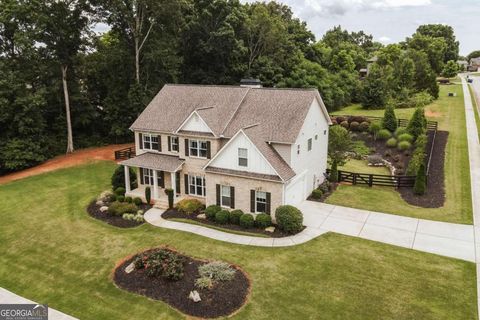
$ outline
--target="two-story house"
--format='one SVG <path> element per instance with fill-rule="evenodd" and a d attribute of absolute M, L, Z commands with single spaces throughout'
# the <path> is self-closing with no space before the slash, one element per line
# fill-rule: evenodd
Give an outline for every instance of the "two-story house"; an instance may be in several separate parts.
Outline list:
<path fill-rule="evenodd" d="M 144 197 L 145 186 L 151 186 L 153 201 L 167 202 L 164 188 L 173 188 L 176 201 L 188 197 L 200 198 L 206 205 L 217 204 L 223 207 L 233 208 L 255 213 L 263 212 L 271 213 L 281 204 L 296 205 L 302 201 L 323 181 L 327 163 L 328 133 L 330 119 L 317 89 L 286 89 L 264 88 L 255 84 L 238 86 L 174 85 L 165 85 L 137 119 L 130 128 L 135 134 L 136 157 L 120 162 L 125 166 L 126 182 L 128 178 L 129 167 L 137 168 L 139 187 L 133 191 L 127 182 L 127 195 Z"/>

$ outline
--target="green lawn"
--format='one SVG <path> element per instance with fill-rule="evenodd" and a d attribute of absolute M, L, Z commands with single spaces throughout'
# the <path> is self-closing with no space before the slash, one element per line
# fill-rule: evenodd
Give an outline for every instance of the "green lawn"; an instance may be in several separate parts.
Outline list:
<path fill-rule="evenodd" d="M 446 147 L 445 166 L 446 201 L 443 207 L 434 209 L 420 208 L 409 205 L 404 201 L 394 189 L 389 187 L 367 188 L 356 186 L 342 186 L 327 199 L 327 203 L 348 206 L 362 209 L 378 211 L 401 215 L 434 220 L 469 224 L 473 223 L 472 214 L 469 165 L 463 93 L 461 85 L 451 85 L 447 86 L 440 86 L 440 98 L 425 108 L 426 114 L 430 120 L 438 121 L 440 130 L 449 132 L 448 142 Z M 339 112 L 360 115 L 382 116 L 382 110 L 361 110 L 359 106 L 354 105 Z M 400 109 L 395 111 L 401 117 L 409 118 L 409 113 L 413 112 L 413 109 Z M 447 97 L 448 92 L 457 92 L 457 97 Z"/>
<path fill-rule="evenodd" d="M 383 109 L 379 110 L 366 110 L 362 108 L 361 104 L 353 104 L 340 110 L 330 113 L 333 115 L 359 115 L 379 117 L 383 117 L 384 111 Z M 395 111 L 397 118 L 409 119 L 415 110 L 415 108 L 404 108 L 402 109 L 396 109 Z"/>
<path fill-rule="evenodd" d="M 389 169 L 386 167 L 380 167 L 368 166 L 367 161 L 365 160 L 361 160 L 351 159 L 343 166 L 339 166 L 338 169 L 341 170 L 359 173 L 374 174 L 385 175 L 389 175 L 390 173 Z"/>
<path fill-rule="evenodd" d="M 234 245 L 187 233 L 159 228 L 147 224 L 131 229 L 119 229 L 89 217 L 84 209 L 91 199 L 108 187 L 114 164 L 108 161 L 91 164 L 57 171 L 21 180 L 0 186 L 1 209 L 0 214 L 0 286 L 38 302 L 47 303 L 52 307 L 82 319 L 184 319 L 185 317 L 162 302 L 152 300 L 120 290 L 112 284 L 111 275 L 115 264 L 127 255 L 155 246 L 168 245 L 194 257 L 223 260 L 241 266 L 251 277 L 252 291 L 249 303 L 232 318 L 239 319 L 410 319 L 477 319 L 476 303 L 475 264 L 467 262 L 330 233 L 302 245 L 286 248 L 265 248 Z"/>
<path fill-rule="evenodd" d="M 470 85 L 468 86 L 471 97 L 472 102 L 475 115 L 475 117 L 477 128 L 479 138 L 480 140 L 480 120 L 479 111 L 479 107 L 477 103 L 475 93 Z"/>

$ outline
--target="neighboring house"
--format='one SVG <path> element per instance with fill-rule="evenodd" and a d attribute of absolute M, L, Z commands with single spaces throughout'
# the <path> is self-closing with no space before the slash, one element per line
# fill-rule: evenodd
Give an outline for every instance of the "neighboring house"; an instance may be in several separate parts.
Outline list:
<path fill-rule="evenodd" d="M 128 181 L 128 167 L 137 168 L 139 187 L 131 191 L 127 183 L 127 195 L 144 197 L 145 186 L 151 186 L 153 199 L 157 202 L 167 202 L 163 188 L 172 188 L 175 192 L 175 202 L 188 196 L 200 199 L 208 205 L 216 204 L 233 209 L 241 209 L 246 212 L 274 212 L 275 208 L 283 204 L 296 205 L 305 199 L 324 179 L 327 163 L 328 133 L 330 119 L 317 89 L 285 89 L 263 88 L 254 82 L 241 86 L 167 85 L 158 93 L 130 128 L 135 134 L 136 157 L 121 162 L 124 167 Z"/>
<path fill-rule="evenodd" d="M 469 63 L 468 65 L 468 61 L 464 60 L 457 60 L 457 62 L 456 62 L 460 69 L 460 71 L 462 71 L 467 70 Z"/>
<path fill-rule="evenodd" d="M 468 71 L 472 71 L 475 72 L 479 70 L 480 70 L 480 57 L 476 58 L 474 58 L 470 59 L 470 64 L 468 68 Z"/>
<path fill-rule="evenodd" d="M 367 62 L 366 75 L 367 77 L 370 72 L 372 64 L 373 64 L 378 61 L 378 57 L 377 56 L 373 56 L 373 57 L 367 60 Z"/>

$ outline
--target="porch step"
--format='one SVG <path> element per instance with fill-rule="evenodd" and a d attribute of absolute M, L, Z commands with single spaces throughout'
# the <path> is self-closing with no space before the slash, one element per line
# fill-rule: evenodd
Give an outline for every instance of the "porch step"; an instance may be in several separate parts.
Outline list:
<path fill-rule="evenodd" d="M 163 209 L 168 209 L 168 200 L 156 200 L 155 203 L 154 208 Z"/>

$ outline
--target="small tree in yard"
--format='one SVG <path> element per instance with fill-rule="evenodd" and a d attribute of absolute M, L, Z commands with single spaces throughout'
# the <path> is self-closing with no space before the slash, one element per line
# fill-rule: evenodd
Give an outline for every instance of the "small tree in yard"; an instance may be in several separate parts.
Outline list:
<path fill-rule="evenodd" d="M 445 65 L 442 71 L 442 75 L 447 78 L 452 78 L 456 76 L 459 70 L 458 65 L 455 61 L 451 60 L 445 64 Z"/>
<path fill-rule="evenodd" d="M 422 134 L 425 132 L 426 126 L 426 119 L 424 113 L 424 109 L 422 108 L 417 108 L 411 118 L 408 124 L 407 129 L 408 133 L 409 133 L 416 139 Z"/>
<path fill-rule="evenodd" d="M 418 195 L 422 195 L 425 194 L 426 190 L 426 174 L 425 165 L 423 162 L 419 167 L 415 181 L 414 187 L 413 189 L 414 193 Z"/>
<path fill-rule="evenodd" d="M 397 119 L 395 115 L 394 108 L 394 107 L 390 105 L 391 106 L 387 106 L 385 110 L 383 119 L 382 124 L 384 128 L 390 130 L 388 131 L 393 132 L 397 129 L 398 125 Z"/>
<path fill-rule="evenodd" d="M 151 203 L 151 189 L 148 185 L 145 189 L 145 195 L 146 203 L 149 204 Z"/>
<path fill-rule="evenodd" d="M 115 190 L 119 187 L 121 187 L 126 188 L 125 183 L 125 174 L 124 167 L 122 166 L 118 166 L 114 172 L 111 179 L 112 189 Z M 137 179 L 135 171 L 131 168 L 129 169 L 130 173 L 130 185 L 133 189 L 137 188 Z"/>
<path fill-rule="evenodd" d="M 341 126 L 335 125 L 330 128 L 329 137 L 328 147 L 328 151 L 329 161 L 331 165 L 330 180 L 332 182 L 338 182 L 338 165 L 342 165 L 346 162 L 347 158 L 347 152 L 352 151 L 353 145 L 349 132 Z"/>

